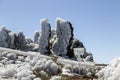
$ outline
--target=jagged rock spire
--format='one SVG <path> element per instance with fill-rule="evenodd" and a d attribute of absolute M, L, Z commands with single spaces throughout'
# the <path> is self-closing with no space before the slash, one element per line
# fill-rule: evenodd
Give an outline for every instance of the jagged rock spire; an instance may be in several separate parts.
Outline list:
<path fill-rule="evenodd" d="M 57 18 L 56 20 L 56 24 L 57 30 L 56 31 L 57 37 L 53 44 L 52 48 L 55 53 L 59 55 L 67 55 L 68 53 L 68 48 L 69 50 L 71 43 L 70 45 L 72 38 L 73 40 L 73 30 L 72 26 L 70 22 L 61 18 Z"/>
<path fill-rule="evenodd" d="M 40 21 L 41 27 L 41 31 L 42 29 L 40 38 L 39 43 L 39 47 L 40 53 L 45 54 L 50 54 L 50 48 L 49 50 L 50 44 L 49 43 L 50 39 L 51 31 L 50 23 L 49 23 L 48 19 L 41 19 Z"/>

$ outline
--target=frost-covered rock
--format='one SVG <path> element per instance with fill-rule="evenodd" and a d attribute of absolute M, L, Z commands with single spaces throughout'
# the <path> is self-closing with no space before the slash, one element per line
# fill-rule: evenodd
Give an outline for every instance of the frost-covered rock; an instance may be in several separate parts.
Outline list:
<path fill-rule="evenodd" d="M 26 44 L 26 40 L 24 35 L 23 32 L 19 32 L 18 35 L 17 42 L 18 40 L 18 48 L 21 49 L 25 48 Z"/>
<path fill-rule="evenodd" d="M 1 69 L 0 72 L 0 76 L 9 77 L 13 77 L 16 73 L 16 67 L 13 65 L 10 65 L 6 66 L 2 68 L 0 68 Z"/>
<path fill-rule="evenodd" d="M 26 62 L 28 62 L 33 59 L 33 56 L 27 56 L 25 59 Z"/>
<path fill-rule="evenodd" d="M 93 59 L 93 55 L 91 53 L 87 53 L 89 54 L 85 57 L 85 61 L 89 61 L 93 62 L 94 60 Z"/>
<path fill-rule="evenodd" d="M 39 22 L 41 23 L 41 29 L 42 27 L 41 31 L 42 30 L 39 42 L 39 47 L 40 53 L 45 54 L 50 54 L 50 48 L 49 50 L 50 46 L 50 43 L 49 42 L 51 33 L 51 29 L 48 19 L 43 19 Z"/>
<path fill-rule="evenodd" d="M 9 40 L 8 38 L 9 41 L 8 42 L 9 48 L 13 48 L 14 50 L 15 46 L 15 42 L 14 44 L 15 40 L 15 38 L 16 34 L 12 32 L 11 32 L 7 35 L 9 35 Z"/>
<path fill-rule="evenodd" d="M 83 43 L 78 40 L 79 39 L 74 39 L 72 42 L 71 49 L 76 48 L 84 48 L 84 47 Z"/>
<path fill-rule="evenodd" d="M 17 60 L 22 62 L 25 61 L 24 56 L 18 56 L 18 59 Z"/>
<path fill-rule="evenodd" d="M 99 80 L 120 80 L 120 56 L 119 58 L 113 59 L 108 66 L 104 68 L 98 72 L 98 76 Z"/>
<path fill-rule="evenodd" d="M 16 60 L 16 54 L 13 53 L 9 53 L 5 56 L 9 59 L 12 60 Z"/>
<path fill-rule="evenodd" d="M 52 48 L 55 53 L 62 56 L 67 55 L 69 56 L 73 56 L 74 55 L 70 54 L 69 50 L 72 42 L 71 42 L 73 38 L 73 28 L 70 22 L 66 20 L 59 18 L 56 19 L 56 24 L 57 30 L 56 31 L 57 37 L 53 44 Z"/>
<path fill-rule="evenodd" d="M 58 73 L 58 65 L 56 63 L 52 63 L 50 66 L 50 71 L 52 75 L 54 75 Z"/>
<path fill-rule="evenodd" d="M 51 60 L 48 60 L 45 64 L 45 68 L 48 69 L 49 69 L 52 63 L 55 63 Z"/>
<path fill-rule="evenodd" d="M 27 44 L 33 43 L 34 42 L 30 39 L 32 38 L 27 37 L 25 39 Z"/>
<path fill-rule="evenodd" d="M 38 60 L 36 64 L 34 65 L 33 69 L 35 70 L 42 71 L 40 70 L 45 70 L 46 69 L 45 64 L 47 60 L 45 59 L 41 59 L 43 60 Z"/>
<path fill-rule="evenodd" d="M 19 72 L 17 75 L 18 80 L 22 80 L 22 78 L 27 78 L 25 77 L 29 78 L 28 75 L 29 77 L 32 73 L 33 72 L 26 70 L 22 70 L 24 71 Z M 29 80 L 31 80 L 30 78 Z"/>
<path fill-rule="evenodd" d="M 35 31 L 34 39 L 34 43 L 39 43 L 40 32 L 39 31 Z"/>
<path fill-rule="evenodd" d="M 7 31 L 5 27 L 0 26 L 0 47 L 4 47 L 7 48 L 8 46 L 7 40 L 8 36 L 8 35 Z"/>
<path fill-rule="evenodd" d="M 54 76 L 49 80 L 61 80 L 63 78 L 60 76 Z"/>
<path fill-rule="evenodd" d="M 53 38 L 56 34 L 56 29 L 51 29 L 51 38 Z"/>

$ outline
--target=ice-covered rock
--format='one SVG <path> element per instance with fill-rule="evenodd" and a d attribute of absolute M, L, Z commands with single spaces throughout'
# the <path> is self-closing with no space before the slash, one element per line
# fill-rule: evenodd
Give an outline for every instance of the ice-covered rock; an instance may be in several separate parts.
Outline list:
<path fill-rule="evenodd" d="M 45 59 L 41 59 L 43 60 L 38 60 L 36 64 L 34 65 L 33 69 L 35 70 L 42 71 L 40 70 L 45 70 L 46 68 L 45 64 L 47 60 Z"/>
<path fill-rule="evenodd" d="M 53 38 L 56 34 L 56 29 L 51 29 L 51 38 Z"/>
<path fill-rule="evenodd" d="M 33 43 L 34 42 L 30 39 L 32 38 L 27 37 L 25 39 L 27 44 Z"/>
<path fill-rule="evenodd" d="M 71 46 L 71 49 L 76 48 L 84 48 L 84 47 L 83 43 L 78 40 L 79 39 L 74 39 Z"/>
<path fill-rule="evenodd" d="M 56 19 L 56 24 L 57 30 L 56 31 L 57 37 L 53 44 L 52 48 L 55 53 L 62 56 L 67 55 L 69 56 L 73 56 L 70 52 L 69 50 L 72 42 L 71 42 L 73 39 L 73 29 L 72 25 L 69 21 L 59 18 Z"/>
<path fill-rule="evenodd" d="M 25 48 L 26 44 L 26 40 L 24 35 L 23 32 L 19 32 L 18 35 L 17 42 L 18 40 L 18 48 L 21 49 Z"/>
<path fill-rule="evenodd" d="M 51 64 L 50 67 L 50 71 L 52 75 L 54 75 L 58 73 L 58 66 L 55 62 Z"/>
<path fill-rule="evenodd" d="M 8 46 L 7 40 L 8 36 L 8 34 L 6 28 L 2 26 L 0 26 L 0 47 L 4 47 L 7 48 Z"/>
<path fill-rule="evenodd" d="M 18 80 L 22 80 L 22 78 L 24 78 L 28 77 L 29 79 L 28 75 L 29 76 L 33 73 L 31 71 L 27 70 L 24 70 L 20 71 L 17 75 Z M 30 78 L 29 80 L 31 80 Z"/>
<path fill-rule="evenodd" d="M 63 78 L 60 76 L 54 76 L 49 80 L 61 80 Z"/>
<path fill-rule="evenodd" d="M 7 65 L 7 66 L 0 68 L 0 76 L 9 77 L 13 77 L 16 73 L 16 67 L 13 65 Z"/>
<path fill-rule="evenodd" d="M 45 64 L 45 67 L 46 69 L 50 68 L 51 64 L 54 63 L 52 60 L 48 60 Z"/>
<path fill-rule="evenodd" d="M 40 31 L 35 31 L 34 39 L 34 43 L 39 43 Z"/>
<path fill-rule="evenodd" d="M 93 55 L 91 53 L 87 53 L 89 54 L 85 57 L 85 61 L 89 61 L 93 62 L 94 60 L 93 59 Z"/>
<path fill-rule="evenodd" d="M 11 32 L 7 35 L 9 35 L 8 41 L 9 40 L 8 42 L 9 48 L 13 48 L 14 50 L 15 46 L 15 42 L 14 44 L 15 40 L 15 38 L 16 34 L 12 32 Z"/>
<path fill-rule="evenodd" d="M 20 56 L 16 57 L 19 58 L 17 60 L 22 62 L 25 61 L 24 56 Z"/>
<path fill-rule="evenodd" d="M 12 53 L 9 53 L 5 56 L 9 59 L 12 60 L 16 60 L 17 56 L 16 58 L 16 54 Z"/>
<path fill-rule="evenodd" d="M 99 80 L 120 80 L 120 56 L 119 58 L 113 59 L 108 66 L 104 68 L 98 72 L 98 76 Z"/>
<path fill-rule="evenodd" d="M 48 20 L 49 19 L 41 19 L 40 21 L 41 25 L 41 29 L 42 27 L 41 31 L 42 29 L 40 38 L 39 43 L 39 49 L 41 54 L 50 54 L 50 48 L 49 50 L 50 46 L 50 43 L 49 42 L 51 33 L 51 29 L 50 24 Z"/>

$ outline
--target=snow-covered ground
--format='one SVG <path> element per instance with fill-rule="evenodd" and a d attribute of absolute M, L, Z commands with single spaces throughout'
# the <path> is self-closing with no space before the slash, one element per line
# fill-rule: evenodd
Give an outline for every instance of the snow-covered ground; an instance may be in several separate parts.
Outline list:
<path fill-rule="evenodd" d="M 53 76 L 59 74 L 69 75 L 70 74 L 74 75 L 75 74 L 80 75 L 78 74 L 91 76 L 94 72 L 94 63 L 90 62 L 80 63 L 80 66 L 78 66 L 78 61 L 76 61 L 65 59 L 60 57 L 56 59 L 53 58 L 55 57 L 46 56 L 39 53 L 33 52 L 26 52 L 10 49 L 0 47 L 0 80 L 40 80 L 40 78 L 43 79 L 42 76 L 50 76 L 48 75 Z M 51 79 L 54 78 L 56 77 L 51 77 Z M 80 74 L 79 72 L 80 69 Z M 86 66 L 88 67 L 85 67 Z"/>

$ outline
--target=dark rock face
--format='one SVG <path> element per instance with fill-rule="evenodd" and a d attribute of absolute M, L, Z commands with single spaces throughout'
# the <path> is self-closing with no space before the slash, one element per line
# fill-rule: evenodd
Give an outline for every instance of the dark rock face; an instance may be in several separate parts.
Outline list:
<path fill-rule="evenodd" d="M 73 49 L 74 48 L 84 48 L 84 47 L 83 43 L 78 40 L 79 39 L 74 39 L 72 42 L 71 48 Z"/>

